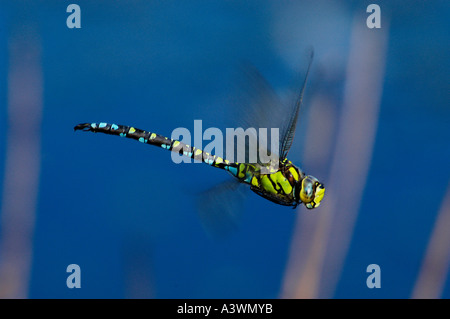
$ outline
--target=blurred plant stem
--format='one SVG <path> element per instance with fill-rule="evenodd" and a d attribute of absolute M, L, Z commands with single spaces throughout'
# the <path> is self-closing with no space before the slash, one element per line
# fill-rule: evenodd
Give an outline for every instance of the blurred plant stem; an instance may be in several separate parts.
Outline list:
<path fill-rule="evenodd" d="M 28 293 L 32 256 L 32 242 L 34 230 L 36 206 L 39 182 L 40 162 L 40 129 L 42 108 L 43 82 L 41 59 L 41 44 L 35 27 L 22 20 L 20 24 L 13 25 L 10 33 L 9 44 L 8 101 L 8 129 L 3 131 L 7 133 L 7 140 L 5 169 L 1 207 L 0 268 L 0 298 L 28 298 Z"/>
<path fill-rule="evenodd" d="M 441 298 L 443 287 L 446 281 L 450 262 L 450 182 L 448 187 L 432 232 L 424 260 L 416 283 L 412 294 L 412 298 L 421 299 L 432 299 Z"/>

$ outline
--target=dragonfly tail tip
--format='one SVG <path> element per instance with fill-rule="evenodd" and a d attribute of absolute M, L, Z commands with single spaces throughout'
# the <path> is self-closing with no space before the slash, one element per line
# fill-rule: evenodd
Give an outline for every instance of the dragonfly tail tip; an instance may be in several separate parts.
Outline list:
<path fill-rule="evenodd" d="M 91 124 L 89 123 L 81 123 L 83 124 L 79 124 L 74 127 L 74 131 L 81 130 L 85 131 L 89 131 L 91 126 Z"/>

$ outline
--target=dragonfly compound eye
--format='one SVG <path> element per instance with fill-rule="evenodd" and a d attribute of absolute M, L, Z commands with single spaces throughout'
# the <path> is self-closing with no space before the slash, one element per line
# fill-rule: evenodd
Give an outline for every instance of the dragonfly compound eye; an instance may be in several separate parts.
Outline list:
<path fill-rule="evenodd" d="M 303 203 L 308 203 L 312 201 L 313 199 L 314 192 L 313 189 L 314 181 L 308 176 L 309 177 L 305 177 L 302 181 L 300 193 L 300 198 Z"/>

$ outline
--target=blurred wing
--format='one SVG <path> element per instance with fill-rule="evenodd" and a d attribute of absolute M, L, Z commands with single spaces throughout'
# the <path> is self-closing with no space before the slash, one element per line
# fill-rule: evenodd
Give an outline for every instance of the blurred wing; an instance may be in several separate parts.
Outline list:
<path fill-rule="evenodd" d="M 287 125 L 283 127 L 282 132 L 280 136 L 280 152 L 279 152 L 281 160 L 287 157 L 287 155 L 292 145 L 293 140 L 298 119 L 299 112 L 303 97 L 304 92 L 308 77 L 313 58 L 314 53 L 312 50 L 310 57 L 309 63 L 303 84 L 300 93 L 297 98 L 293 109 L 289 117 L 289 121 Z"/>
<path fill-rule="evenodd" d="M 245 196 L 246 187 L 236 179 L 231 179 L 216 185 L 198 195 L 197 202 L 198 212 L 202 223 L 206 231 L 213 237 L 223 237 L 229 234 L 233 231 L 237 229 L 242 215 Z"/>
<path fill-rule="evenodd" d="M 246 83 L 243 86 L 244 91 L 240 97 L 241 99 L 239 107 L 240 111 L 240 123 L 244 128 L 249 127 L 259 128 L 261 127 L 266 128 L 277 127 L 284 122 L 284 118 L 282 115 L 278 115 L 280 112 L 280 108 L 283 108 L 283 104 L 271 86 L 267 81 L 255 67 L 249 63 L 245 63 L 242 67 L 242 71 L 244 75 Z"/>
<path fill-rule="evenodd" d="M 272 152 L 278 153 L 278 149 L 274 150 L 270 148 L 270 128 L 281 128 L 286 121 L 283 111 L 285 107 L 282 102 L 274 91 L 271 86 L 254 66 L 247 62 L 241 65 L 241 79 L 237 82 L 238 90 L 237 94 L 233 94 L 234 99 L 231 103 L 231 109 L 233 113 L 233 123 L 235 127 L 241 127 L 245 130 L 249 128 L 255 128 L 257 135 L 255 138 L 258 142 L 257 150 L 259 151 L 260 144 L 259 141 L 259 128 L 267 128 L 267 143 L 262 144 L 268 146 L 262 150 L 268 154 Z M 249 146 L 247 140 L 244 149 L 248 150 Z M 245 163 L 251 163 L 247 159 Z M 242 145 L 236 145 L 237 148 Z"/>

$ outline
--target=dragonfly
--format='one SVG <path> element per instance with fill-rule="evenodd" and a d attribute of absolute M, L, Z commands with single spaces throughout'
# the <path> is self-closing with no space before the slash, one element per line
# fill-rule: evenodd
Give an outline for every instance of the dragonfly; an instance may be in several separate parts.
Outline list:
<path fill-rule="evenodd" d="M 75 132 L 79 130 L 114 135 L 135 140 L 145 144 L 149 144 L 180 154 L 207 164 L 212 167 L 218 168 L 227 171 L 241 184 L 245 184 L 256 194 L 279 205 L 296 207 L 301 203 L 308 209 L 314 209 L 320 205 L 325 193 L 325 187 L 318 179 L 311 175 L 306 175 L 302 169 L 291 162 L 287 157 L 292 145 L 305 89 L 313 58 L 312 52 L 302 86 L 290 110 L 280 115 L 284 122 L 281 126 L 281 132 L 279 136 L 278 165 L 273 167 L 272 163 L 259 163 L 236 162 L 205 152 L 201 149 L 186 144 L 178 140 L 169 138 L 159 134 L 129 126 L 103 122 L 78 124 L 74 128 Z M 261 103 L 254 104 L 254 114 L 250 114 L 250 118 L 254 119 L 263 116 L 270 118 L 276 113 L 281 102 L 275 99 L 260 75 L 256 75 L 256 81 L 261 83 L 258 90 L 262 95 Z"/>

